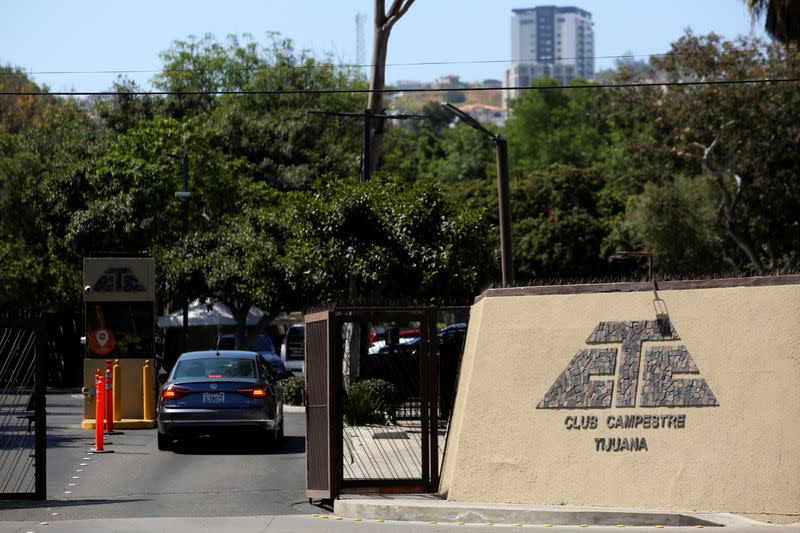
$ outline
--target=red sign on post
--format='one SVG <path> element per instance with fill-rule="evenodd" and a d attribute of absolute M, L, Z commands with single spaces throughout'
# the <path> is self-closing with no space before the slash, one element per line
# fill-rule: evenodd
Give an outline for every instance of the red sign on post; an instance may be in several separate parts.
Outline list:
<path fill-rule="evenodd" d="M 106 355 L 112 352 L 115 346 L 116 342 L 113 332 L 111 330 L 104 328 L 99 328 L 94 330 L 89 334 L 88 342 L 90 351 L 98 355 Z"/>

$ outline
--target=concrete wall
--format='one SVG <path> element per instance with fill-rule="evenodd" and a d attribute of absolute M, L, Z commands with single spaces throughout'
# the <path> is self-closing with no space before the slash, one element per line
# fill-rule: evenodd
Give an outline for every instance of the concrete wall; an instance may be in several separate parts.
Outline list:
<path fill-rule="evenodd" d="M 487 290 L 473 306 L 440 486 L 450 500 L 683 509 L 730 512 L 790 523 L 800 518 L 800 276 L 698 282 L 665 282 L 654 292 L 652 283 Z"/>

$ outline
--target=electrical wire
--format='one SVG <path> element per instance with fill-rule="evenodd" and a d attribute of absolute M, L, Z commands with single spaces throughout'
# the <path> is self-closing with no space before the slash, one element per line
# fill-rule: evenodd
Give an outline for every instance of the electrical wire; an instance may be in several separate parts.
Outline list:
<path fill-rule="evenodd" d="M 0 91 L 0 96 L 93 96 L 100 97 L 123 96 L 205 96 L 209 95 L 224 96 L 234 95 L 239 96 L 323 95 L 332 94 L 360 94 L 381 93 L 385 94 L 404 93 L 439 93 L 462 92 L 509 91 L 584 90 L 694 86 L 726 86 L 764 84 L 768 85 L 800 82 L 800 77 L 774 78 L 731 80 L 665 81 L 620 83 L 608 84 L 521 86 L 437 88 L 420 88 L 404 89 L 388 88 L 379 90 L 371 89 L 287 89 L 265 90 L 219 90 L 197 91 L 80 91 L 64 92 Z"/>
<path fill-rule="evenodd" d="M 111 69 L 107 70 L 81 70 L 43 71 L 23 72 L 27 75 L 77 75 L 100 74 L 173 74 L 199 72 L 199 69 Z M 537 64 L 537 60 L 521 61 L 516 61 L 512 59 L 502 59 L 500 60 L 448 60 L 398 63 L 387 63 L 385 67 L 430 66 L 461 65 L 500 64 Z M 565 61 L 617 59 L 622 60 L 627 59 L 664 57 L 690 55 L 690 51 L 682 52 L 671 51 L 662 53 L 642 54 L 631 54 L 573 57 L 559 57 L 549 58 L 548 61 Z M 306 69 L 355 69 L 372 68 L 373 64 L 356 64 L 342 63 L 338 64 L 319 62 L 314 64 L 295 65 L 290 68 L 299 70 Z M 253 72 L 274 70 L 283 66 L 259 66 L 257 67 L 239 67 L 226 70 L 230 72 Z M 768 51 L 770 47 L 760 47 L 762 48 L 725 50 L 725 53 L 744 54 L 750 54 Z M 18 73 L 10 72 L 0 72 L 0 76 L 12 76 Z M 798 51 L 798 48 L 791 48 L 787 51 Z"/>

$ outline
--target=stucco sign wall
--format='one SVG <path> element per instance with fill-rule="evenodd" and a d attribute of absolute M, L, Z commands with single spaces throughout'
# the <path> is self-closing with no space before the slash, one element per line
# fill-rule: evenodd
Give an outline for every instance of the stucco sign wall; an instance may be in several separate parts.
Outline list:
<path fill-rule="evenodd" d="M 473 307 L 440 486 L 451 500 L 689 509 L 733 512 L 770 520 L 800 521 L 800 366 L 800 276 L 661 284 L 655 292 L 652 284 L 640 284 L 502 289 L 486 292 Z"/>

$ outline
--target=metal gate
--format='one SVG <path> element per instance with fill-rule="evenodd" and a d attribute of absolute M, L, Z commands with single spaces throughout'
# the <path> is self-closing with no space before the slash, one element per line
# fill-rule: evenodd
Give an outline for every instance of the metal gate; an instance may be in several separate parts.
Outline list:
<path fill-rule="evenodd" d="M 307 498 L 332 499 L 337 492 L 337 474 L 331 459 L 334 455 L 335 441 L 332 430 L 335 411 L 334 387 L 331 378 L 334 374 L 331 339 L 333 323 L 330 319 L 330 311 L 305 315 L 305 383 L 304 401 L 306 412 L 306 430 Z"/>
<path fill-rule="evenodd" d="M 468 308 L 338 308 L 306 315 L 306 348 L 307 494 L 309 498 L 332 499 L 345 492 L 435 492 L 438 488 L 440 460 L 443 454 L 450 408 L 455 390 L 456 375 L 463 349 Z"/>
<path fill-rule="evenodd" d="M 44 323 L 38 319 L 20 319 L 0 317 L 0 499 L 46 499 L 46 471 L 45 396 L 47 373 L 47 360 L 45 330 Z"/>

